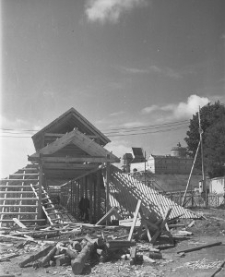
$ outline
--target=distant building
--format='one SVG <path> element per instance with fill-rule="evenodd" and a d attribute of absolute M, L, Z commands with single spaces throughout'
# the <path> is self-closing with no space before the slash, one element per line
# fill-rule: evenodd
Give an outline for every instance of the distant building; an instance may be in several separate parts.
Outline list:
<path fill-rule="evenodd" d="M 122 158 L 122 167 L 124 172 L 130 172 L 130 165 L 133 163 L 142 163 L 146 161 L 145 157 L 144 157 L 142 148 L 136 147 L 132 147 L 132 152 L 134 153 L 125 153 Z"/>
<path fill-rule="evenodd" d="M 190 172 L 193 160 L 192 158 L 184 157 L 180 157 L 168 155 L 162 156 L 164 155 L 150 155 L 148 160 L 146 163 L 146 170 L 148 170 L 155 174 L 189 174 Z M 136 164 L 131 164 L 131 166 L 130 170 L 132 171 L 135 167 Z"/>
<path fill-rule="evenodd" d="M 193 158 L 187 157 L 186 150 L 185 146 L 183 148 L 179 142 L 177 146 L 172 148 L 171 150 L 171 154 L 169 155 L 155 155 L 151 154 L 146 162 L 142 152 L 142 162 L 141 159 L 141 155 L 137 157 L 134 158 L 130 163 L 127 161 L 126 160 L 126 164 L 130 164 L 130 171 L 128 172 L 142 171 L 146 170 L 151 172 L 155 174 L 188 174 L 190 173 L 193 161 Z M 142 150 L 141 148 L 137 148 L 137 149 L 141 149 Z M 128 165 L 127 168 L 128 170 Z"/>
<path fill-rule="evenodd" d="M 210 180 L 209 189 L 210 193 L 225 194 L 225 176 L 223 177 L 217 177 Z"/>

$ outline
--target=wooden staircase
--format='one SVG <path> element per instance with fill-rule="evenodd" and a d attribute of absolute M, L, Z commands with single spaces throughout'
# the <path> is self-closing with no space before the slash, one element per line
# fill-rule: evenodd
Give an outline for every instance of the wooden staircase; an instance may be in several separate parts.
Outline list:
<path fill-rule="evenodd" d="M 50 224 L 51 225 L 58 224 L 62 223 L 61 215 L 60 215 L 59 211 L 57 211 L 48 194 L 44 188 L 43 186 L 42 189 L 42 208 Z M 39 187 L 37 186 L 33 186 L 31 183 L 31 187 L 33 192 L 38 199 L 39 191 Z"/>
<path fill-rule="evenodd" d="M 46 219 L 38 219 L 38 202 L 39 198 L 38 196 L 39 174 L 38 167 L 35 165 L 31 164 L 19 170 L 16 173 L 12 174 L 7 178 L 0 180 L 0 227 L 5 226 L 12 226 L 14 223 L 13 218 L 19 219 L 23 224 L 27 225 L 31 225 L 46 221 Z M 54 205 L 52 204 L 46 191 L 42 187 L 42 208 L 48 220 L 51 225 L 60 222 L 60 216 L 55 209 Z"/>

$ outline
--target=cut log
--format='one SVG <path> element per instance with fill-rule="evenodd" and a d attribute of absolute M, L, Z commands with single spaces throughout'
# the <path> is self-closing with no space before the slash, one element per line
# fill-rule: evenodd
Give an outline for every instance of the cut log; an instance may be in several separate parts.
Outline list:
<path fill-rule="evenodd" d="M 85 238 L 87 241 L 94 244 L 96 248 L 101 248 L 105 246 L 104 242 L 102 238 L 96 238 L 94 239 L 92 238 L 88 235 L 86 235 Z"/>
<path fill-rule="evenodd" d="M 19 266 L 22 268 L 27 264 L 35 261 L 40 258 L 45 256 L 45 255 L 49 253 L 49 251 L 54 247 L 51 245 L 49 246 L 43 250 L 34 255 L 32 255 L 23 261 L 24 262 L 19 263 Z"/>
<path fill-rule="evenodd" d="M 143 260 L 144 264 L 151 264 L 155 263 L 155 260 L 145 255 L 143 255 Z"/>
<path fill-rule="evenodd" d="M 60 232 L 58 231 L 54 231 L 55 230 L 51 231 L 39 231 L 29 232 L 25 234 L 28 235 L 34 238 L 43 238 L 43 237 L 47 239 L 47 238 L 56 237 L 60 235 Z"/>
<path fill-rule="evenodd" d="M 56 258 L 56 266 L 69 265 L 71 264 L 71 258 L 68 256 L 64 254 L 60 256 L 61 257 Z"/>
<path fill-rule="evenodd" d="M 73 241 L 71 245 L 73 249 L 79 252 L 82 250 L 81 244 L 77 241 Z"/>
<path fill-rule="evenodd" d="M 215 243 L 207 244 L 191 248 L 178 251 L 177 254 L 182 253 L 182 252 L 185 253 L 191 252 L 205 248 L 216 246 L 220 245 L 223 243 L 221 242 L 217 242 Z"/>
<path fill-rule="evenodd" d="M 57 246 L 54 246 L 50 251 L 43 259 L 41 262 L 41 266 L 43 266 L 47 264 L 54 256 L 57 250 Z"/>
<path fill-rule="evenodd" d="M 136 244 L 137 243 L 133 241 L 117 240 L 111 240 L 106 243 L 106 246 L 109 251 L 113 251 L 123 248 L 128 248 L 132 246 L 135 246 Z"/>
<path fill-rule="evenodd" d="M 130 265 L 134 265 L 136 261 L 137 248 L 134 246 L 130 248 Z"/>
<path fill-rule="evenodd" d="M 89 242 L 88 241 L 87 245 L 86 245 L 75 259 L 71 260 L 72 272 L 73 270 L 74 275 L 78 275 L 82 273 L 84 267 L 86 262 L 88 259 L 90 255 L 94 249 L 94 244 Z"/>
<path fill-rule="evenodd" d="M 72 261 L 74 259 L 77 258 L 78 254 L 79 253 L 75 250 L 69 247 L 66 249 L 66 253 L 68 257 L 69 256 Z"/>
<path fill-rule="evenodd" d="M 9 254 L 0 258 L 0 262 L 7 261 L 9 261 L 11 258 L 19 256 L 19 254 L 14 253 L 10 253 L 12 254 Z"/>

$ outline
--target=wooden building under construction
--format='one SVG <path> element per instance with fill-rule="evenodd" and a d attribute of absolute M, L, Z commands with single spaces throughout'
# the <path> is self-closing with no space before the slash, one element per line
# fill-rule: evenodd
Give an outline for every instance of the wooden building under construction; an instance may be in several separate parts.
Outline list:
<path fill-rule="evenodd" d="M 54 186 L 58 186 L 63 187 L 60 199 L 73 215 L 77 217 L 79 212 L 78 203 L 82 196 L 89 199 L 90 203 L 90 221 L 94 222 L 98 219 L 105 213 L 104 206 L 106 203 L 107 193 L 105 193 L 102 177 L 101 169 L 108 166 L 112 163 L 121 161 L 117 157 L 105 149 L 104 147 L 110 140 L 78 112 L 72 108 L 39 131 L 32 137 L 36 152 L 27 158 L 31 163 L 27 167 L 22 169 L 5 179 L 1 180 L 1 223 L 6 222 L 11 222 L 13 217 L 19 218 L 23 222 L 36 221 L 42 221 L 46 215 L 51 224 L 59 221 L 60 217 L 56 212 L 48 193 L 49 187 Z M 27 213 L 31 213 L 31 217 L 27 219 Z"/>
<path fill-rule="evenodd" d="M 52 188 L 59 187 L 58 199 L 61 205 L 66 208 L 75 219 L 79 219 L 79 203 L 82 197 L 88 199 L 89 213 L 88 221 L 94 224 L 111 209 L 116 209 L 116 215 L 121 218 L 133 217 L 137 203 L 141 201 L 144 215 L 154 221 L 164 217 L 168 209 L 172 209 L 170 217 L 196 218 L 197 216 L 169 199 L 158 191 L 144 183 L 123 172 L 112 164 L 120 161 L 117 157 L 105 149 L 104 147 L 110 140 L 73 108 L 72 108 L 58 118 L 43 128 L 32 137 L 36 152 L 28 157 L 30 163 L 7 178 L 0 180 L 0 226 L 10 225 L 19 219 L 20 223 L 25 224 L 37 224 L 47 223 L 52 225 L 66 221 L 71 220 L 71 218 L 64 219 L 59 208 L 56 208 L 49 194 Z"/>

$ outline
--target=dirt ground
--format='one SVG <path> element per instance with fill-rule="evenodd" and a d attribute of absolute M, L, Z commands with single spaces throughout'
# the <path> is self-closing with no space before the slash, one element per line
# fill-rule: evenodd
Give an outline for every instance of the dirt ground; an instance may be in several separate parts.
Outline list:
<path fill-rule="evenodd" d="M 194 233 L 188 240 L 184 240 L 177 242 L 175 247 L 167 249 L 161 251 L 163 259 L 155 260 L 155 264 L 130 265 L 128 260 L 111 260 L 105 263 L 87 264 L 81 276 L 98 277 L 104 277 L 122 276 L 161 277 L 186 277 L 190 276 L 195 277 L 207 277 L 214 276 L 213 273 L 217 270 L 225 259 L 225 209 L 211 209 L 193 210 L 206 218 L 199 220 L 195 220 L 195 224 L 186 230 Z M 36 271 L 31 265 L 21 269 L 18 264 L 40 248 L 33 243 L 29 243 L 26 248 L 18 250 L 16 247 L 19 241 L 5 240 L 0 237 L 0 253 L 15 253 L 17 250 L 20 256 L 13 258 L 9 261 L 0 262 L 0 271 L 3 276 L 21 276 L 25 277 L 58 276 L 74 276 L 70 266 L 51 266 L 44 268 L 38 268 Z M 222 242 L 221 245 L 194 251 L 184 254 L 184 255 L 176 253 L 188 248 L 191 248 L 205 244 L 213 243 L 216 242 Z M 225 276 L 225 267 L 215 275 L 217 277 Z M 192 220 L 183 220 L 179 223 L 189 224 Z M 149 244 L 144 243 L 145 246 Z"/>

